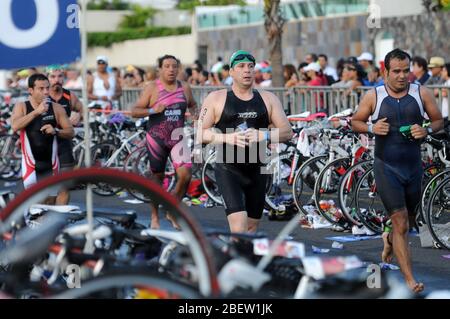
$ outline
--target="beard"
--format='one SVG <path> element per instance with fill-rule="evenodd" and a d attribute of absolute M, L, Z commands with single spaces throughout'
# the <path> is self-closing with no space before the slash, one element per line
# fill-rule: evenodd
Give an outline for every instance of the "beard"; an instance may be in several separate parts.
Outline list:
<path fill-rule="evenodd" d="M 61 91 L 63 87 L 62 84 L 58 83 L 56 83 L 52 85 L 51 88 L 53 90 L 57 91 Z"/>

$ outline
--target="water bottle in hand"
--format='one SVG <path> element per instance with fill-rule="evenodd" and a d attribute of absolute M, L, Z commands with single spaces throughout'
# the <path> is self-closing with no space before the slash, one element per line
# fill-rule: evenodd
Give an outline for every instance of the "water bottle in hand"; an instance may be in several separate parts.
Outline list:
<path fill-rule="evenodd" d="M 237 126 L 236 131 L 241 131 L 245 132 L 248 128 L 247 122 L 245 121 L 243 122 Z"/>

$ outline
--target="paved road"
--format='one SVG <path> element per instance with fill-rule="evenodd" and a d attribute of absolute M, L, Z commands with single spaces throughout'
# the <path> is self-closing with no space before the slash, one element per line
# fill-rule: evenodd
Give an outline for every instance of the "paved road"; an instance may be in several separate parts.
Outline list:
<path fill-rule="evenodd" d="M 346 243 L 343 250 L 331 249 L 332 241 L 325 237 L 351 235 L 347 233 L 335 232 L 327 229 L 315 230 L 298 227 L 291 235 L 294 240 L 305 243 L 307 254 L 312 254 L 312 245 L 322 248 L 329 248 L 332 250 L 326 255 L 357 255 L 361 260 L 377 263 L 381 261 L 380 258 L 382 247 L 382 239 L 375 239 Z M 420 241 L 418 237 L 410 237 L 413 266 L 418 279 L 424 282 L 428 292 L 435 290 L 446 289 L 450 289 L 450 259 L 443 258 L 443 255 L 449 255 L 450 251 L 438 249 L 424 248 L 420 248 Z M 126 199 L 132 199 L 132 197 L 122 198 L 118 196 L 106 197 L 94 196 L 94 201 L 95 207 L 113 207 L 118 210 L 136 210 L 139 222 L 149 225 L 149 210 L 147 205 L 143 204 L 131 204 L 123 202 Z M 227 228 L 228 226 L 223 207 L 206 208 L 191 206 L 189 210 L 202 227 Z M 275 237 L 287 222 L 275 221 L 269 221 L 265 215 L 261 221 L 260 231 L 265 233 L 270 237 Z M 76 204 L 84 207 L 82 191 L 76 191 L 72 193 L 71 204 Z M 170 228 L 169 222 L 162 218 L 162 228 Z M 401 279 L 401 273 L 398 271 L 390 271 Z M 19 192 L 21 187 L 19 182 L 14 191 Z"/>

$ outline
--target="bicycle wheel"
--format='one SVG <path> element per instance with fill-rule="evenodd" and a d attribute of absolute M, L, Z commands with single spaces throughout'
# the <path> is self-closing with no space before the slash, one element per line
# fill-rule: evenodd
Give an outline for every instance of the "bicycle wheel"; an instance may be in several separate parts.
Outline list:
<path fill-rule="evenodd" d="M 152 175 L 149 156 L 145 146 L 139 148 L 135 150 L 129 155 L 125 161 L 124 167 L 125 171 L 133 172 L 137 174 L 145 177 L 151 179 L 153 178 Z M 169 156 L 166 164 L 165 175 L 163 182 L 163 188 L 168 192 L 172 191 L 176 184 L 176 174 L 175 169 L 171 160 Z M 137 199 L 146 202 L 151 201 L 142 194 L 136 190 L 132 189 L 128 189 L 128 191 L 131 195 Z"/>
<path fill-rule="evenodd" d="M 215 172 L 216 158 L 216 152 L 210 154 L 203 165 L 201 177 L 202 179 L 202 184 L 204 188 L 210 199 L 214 201 L 218 205 L 223 205 L 223 201 L 216 182 Z"/>
<path fill-rule="evenodd" d="M 342 178 L 341 182 L 339 186 L 339 206 L 344 214 L 345 218 L 355 225 L 360 226 L 362 225 L 356 213 L 356 187 L 358 180 L 362 177 L 365 172 L 373 166 L 373 160 L 367 160 L 356 164 L 349 168 Z"/>
<path fill-rule="evenodd" d="M 419 207 L 419 215 L 416 217 L 422 220 L 423 222 L 428 223 L 427 218 L 426 220 L 427 214 L 425 214 L 428 204 L 432 191 L 436 189 L 437 185 L 441 182 L 448 176 L 450 176 L 450 169 L 446 169 L 443 171 L 439 172 L 430 178 L 428 180 L 425 184 L 425 185 L 422 192 L 421 199 L 421 203 Z"/>
<path fill-rule="evenodd" d="M 132 268 L 120 273 L 106 274 L 83 283 L 79 289 L 70 289 L 51 298 L 58 299 L 75 299 L 80 298 L 84 299 L 88 298 L 105 299 L 198 299 L 203 297 L 197 290 L 190 286 L 176 281 L 157 273 L 144 272 L 138 273 Z"/>
<path fill-rule="evenodd" d="M 181 227 L 180 234 L 191 254 L 198 277 L 197 289 L 202 296 L 216 296 L 220 293 L 212 251 L 207 240 L 201 231 L 200 227 L 191 216 L 185 205 L 180 205 L 178 201 L 156 184 L 136 174 L 110 169 L 89 168 L 76 170 L 49 177 L 25 190 L 9 203 L 0 213 L 0 235 L 9 232 L 23 220 L 24 212 L 29 211 L 31 206 L 44 200 L 56 189 L 64 188 L 71 189 L 78 185 L 94 185 L 100 183 L 109 183 L 115 187 L 136 189 L 163 206 L 164 211 L 168 211 Z M 116 207 L 113 199 L 102 202 L 109 207 Z M 84 192 L 84 190 L 77 191 Z"/>
<path fill-rule="evenodd" d="M 328 155 L 321 155 L 309 159 L 302 164 L 299 169 L 294 178 L 292 189 L 295 204 L 300 212 L 302 212 L 305 216 L 309 213 L 302 207 L 305 205 L 314 205 L 314 189 L 316 180 L 321 170 L 327 163 Z"/>
<path fill-rule="evenodd" d="M 342 211 L 338 205 L 338 199 L 339 195 L 338 190 L 343 176 L 347 171 L 351 165 L 352 161 L 351 157 L 339 158 L 327 164 L 320 172 L 315 184 L 314 191 L 314 196 L 315 204 L 320 214 L 331 223 L 342 226 L 348 224 Z"/>
<path fill-rule="evenodd" d="M 450 250 L 450 176 L 446 176 L 431 193 L 426 212 L 426 220 L 431 234 L 433 238 L 440 246 Z"/>
<path fill-rule="evenodd" d="M 20 146 L 20 140 L 18 135 L 14 134 L 9 134 L 0 136 L 0 179 L 8 181 L 16 181 L 21 179 L 21 162 L 22 156 Z"/>
<path fill-rule="evenodd" d="M 374 174 L 373 167 L 368 169 L 360 179 L 356 187 L 356 213 L 360 221 L 364 225 L 370 230 L 378 234 L 382 234 L 384 225 L 389 218 L 379 195 L 377 191 Z"/>

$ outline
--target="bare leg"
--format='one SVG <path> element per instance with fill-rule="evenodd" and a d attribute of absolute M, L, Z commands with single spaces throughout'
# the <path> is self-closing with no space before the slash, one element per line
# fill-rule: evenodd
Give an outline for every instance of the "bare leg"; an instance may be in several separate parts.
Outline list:
<path fill-rule="evenodd" d="M 57 196 L 56 199 L 56 205 L 67 205 L 69 202 L 70 198 L 70 194 L 68 190 L 64 188 L 59 191 Z"/>
<path fill-rule="evenodd" d="M 65 188 L 61 188 L 57 195 L 55 204 L 58 205 L 68 205 L 68 204 L 70 200 L 70 194 L 69 190 Z M 73 171 L 74 167 L 72 166 L 65 166 L 59 169 L 62 174 L 64 172 Z"/>
<path fill-rule="evenodd" d="M 159 229 L 160 227 L 159 217 L 158 210 L 159 203 L 157 202 L 152 202 L 151 204 L 150 202 L 151 214 L 151 220 L 150 227 L 153 229 Z M 159 184 L 161 185 L 164 177 L 164 173 L 156 173 L 152 175 L 154 181 Z"/>
<path fill-rule="evenodd" d="M 250 218 L 249 216 L 248 221 L 248 232 L 251 233 L 256 233 L 257 230 L 259 225 L 260 220 L 258 219 Z"/>
<path fill-rule="evenodd" d="M 384 232 L 382 235 L 383 242 L 384 244 L 382 255 L 382 261 L 386 263 L 391 263 L 393 258 L 392 236 L 392 232 Z"/>
<path fill-rule="evenodd" d="M 408 214 L 406 209 L 401 209 L 393 213 L 391 217 L 392 223 L 392 237 L 393 249 L 400 268 L 407 284 L 412 291 L 417 293 L 422 291 L 424 287 L 423 283 L 418 283 L 413 276 L 408 240 L 409 225 L 408 220 Z"/>
<path fill-rule="evenodd" d="M 239 212 L 231 213 L 231 214 L 227 216 L 228 221 L 230 229 L 231 232 L 236 233 L 244 233 L 248 231 L 248 221 L 247 214 L 244 210 Z"/>
<path fill-rule="evenodd" d="M 181 201 L 186 192 L 186 191 L 191 179 L 191 172 L 190 168 L 185 167 L 181 167 L 176 170 L 177 176 L 177 182 L 175 186 L 175 188 L 172 192 L 172 196 L 173 195 L 179 200 L 177 201 Z M 169 213 L 168 214 L 167 212 L 166 217 L 172 224 L 172 226 L 176 229 L 181 229 L 180 225 L 178 223 L 174 217 Z"/>

